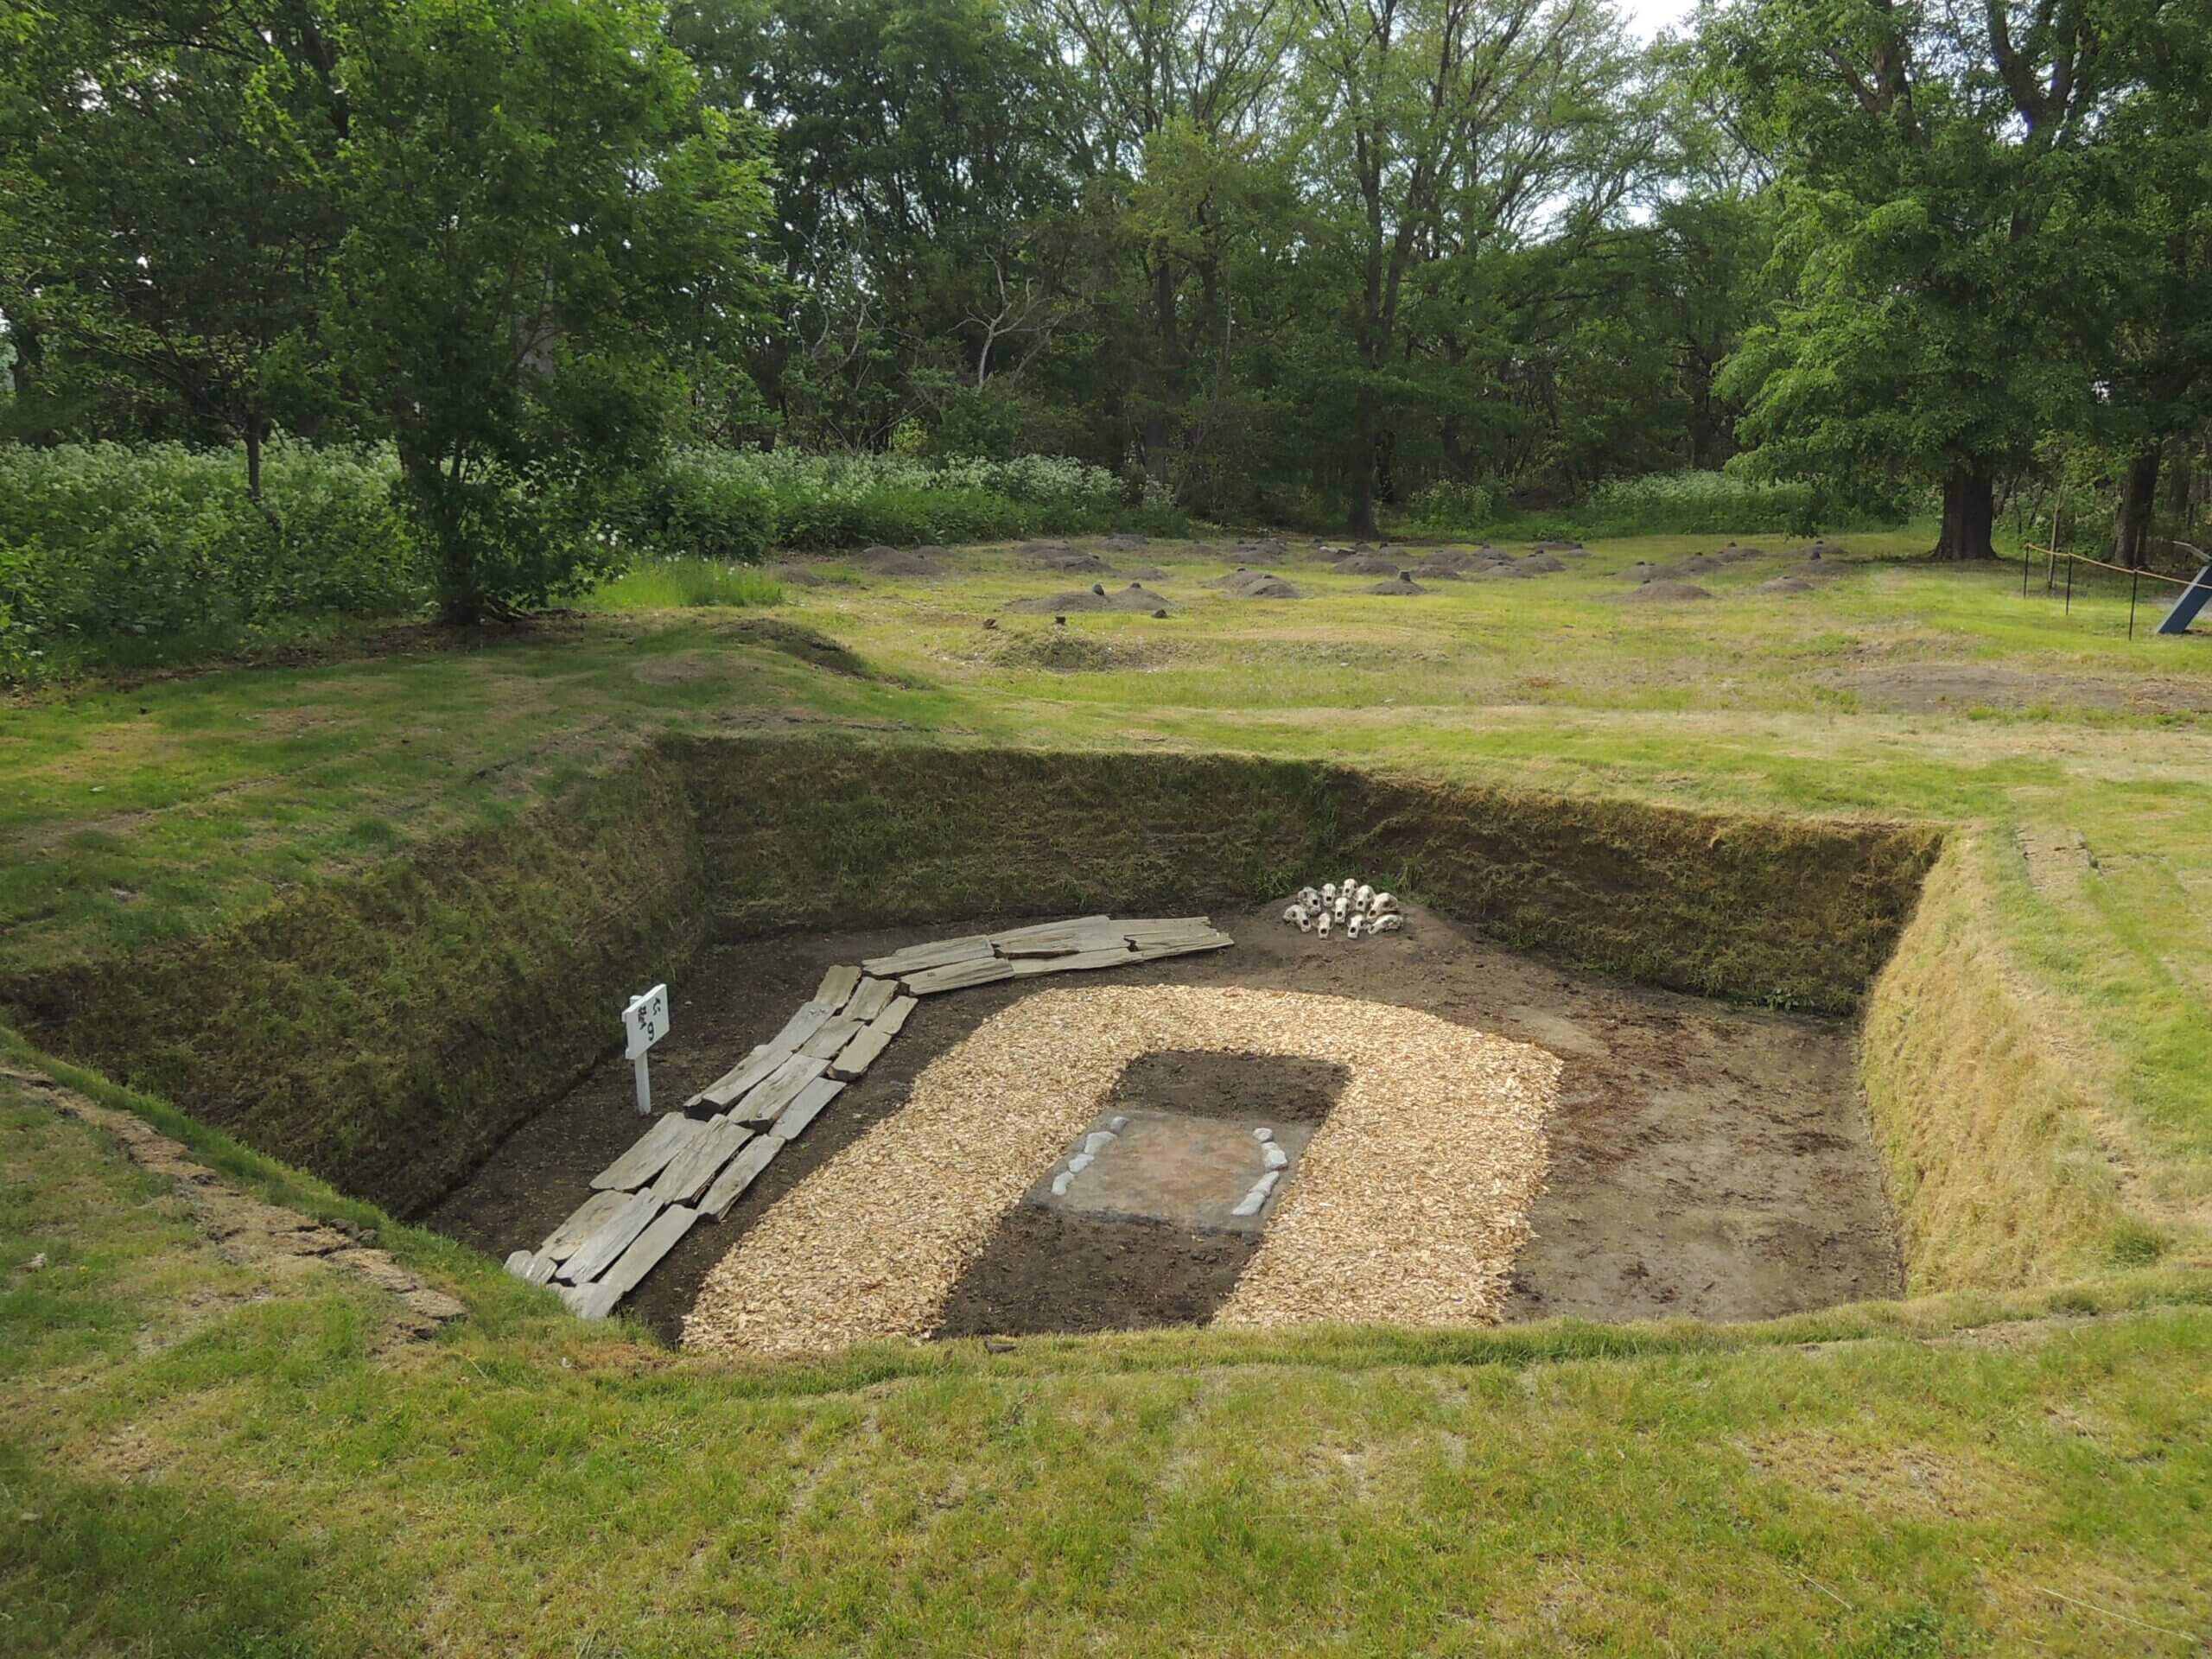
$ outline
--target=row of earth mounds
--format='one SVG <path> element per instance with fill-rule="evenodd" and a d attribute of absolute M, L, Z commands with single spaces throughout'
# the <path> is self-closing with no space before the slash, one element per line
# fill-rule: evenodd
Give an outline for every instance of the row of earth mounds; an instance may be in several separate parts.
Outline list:
<path fill-rule="evenodd" d="M 1711 554 L 1695 554 L 1666 565 L 1640 561 L 1627 567 L 1621 574 L 1639 584 L 1627 592 L 1605 596 L 1611 601 L 1634 603 L 1680 603 L 1713 599 L 1713 593 L 1698 584 L 1696 579 L 1721 573 L 1732 565 L 1767 557 L 1764 549 L 1732 543 Z M 1816 541 L 1797 560 L 1776 575 L 1757 585 L 1756 593 L 1784 595 L 1811 592 L 1817 582 L 1843 576 L 1847 568 L 1840 562 L 1844 550 L 1840 545 Z"/>
<path fill-rule="evenodd" d="M 1166 617 L 1171 612 L 1166 597 L 1144 587 L 1141 582 L 1132 581 L 1124 588 L 1109 592 L 1103 583 L 1094 583 L 1089 590 L 1069 590 L 1048 595 L 1010 601 L 1004 608 L 1010 613 L 1066 615 L 1071 613 L 1126 613 Z"/>
<path fill-rule="evenodd" d="M 1306 595 L 1290 582 L 1269 572 L 1247 569 L 1240 567 L 1236 571 L 1201 583 L 1205 587 L 1219 590 L 1230 597 L 1253 599 L 1301 599 Z"/>

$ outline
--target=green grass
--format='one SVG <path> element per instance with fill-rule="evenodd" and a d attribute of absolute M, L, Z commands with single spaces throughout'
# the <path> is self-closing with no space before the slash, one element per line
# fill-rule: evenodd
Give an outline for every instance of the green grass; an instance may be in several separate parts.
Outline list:
<path fill-rule="evenodd" d="M 785 602 L 784 586 L 760 569 L 696 557 L 646 559 L 616 580 L 592 591 L 580 602 L 590 611 L 632 611 L 682 608 L 773 607 Z"/>
<path fill-rule="evenodd" d="M 1052 667 L 1051 618 L 1001 615 L 1007 599 L 1089 585 L 988 548 L 952 556 L 958 578 L 790 588 L 776 616 L 852 653 L 831 668 L 798 637 L 677 601 L 554 624 L 491 645 L 81 689 L 0 709 L 0 975 L 35 976 L 243 924 L 308 881 L 374 872 L 399 853 L 508 826 L 655 739 L 791 730 L 916 750 L 1020 746 L 1323 760 L 1459 785 L 1755 812 L 1940 821 L 1953 846 L 1868 1020 L 1866 1080 L 1917 1256 L 1915 1300 L 1749 1327 L 1536 1325 L 1494 1333 L 1329 1332 L 1281 1339 L 1193 1333 L 860 1351 L 821 1366 L 748 1368 L 670 1355 L 630 1329 L 588 1329 L 447 1242 L 382 1222 L 402 1258 L 460 1290 L 475 1317 L 431 1345 L 391 1350 L 376 1294 L 342 1280 L 277 1294 L 220 1258 L 109 1146 L 0 1081 L 0 1649 L 35 1652 L 987 1652 L 2192 1653 L 2211 1629 L 2212 1086 L 2212 662 L 2204 639 L 2126 639 L 2126 593 L 2020 599 L 2018 572 L 1899 563 L 1926 535 L 1845 536 L 1861 563 L 1811 595 L 1760 595 L 1757 565 L 1709 579 L 1714 601 L 1676 609 L 1606 603 L 1624 565 L 1710 548 L 1708 536 L 1607 542 L 1566 575 L 1385 601 L 1299 556 L 1284 569 L 1313 598 L 1255 606 L 1198 586 L 1233 561 L 1168 545 L 1110 557 L 1163 564 L 1172 617 L 1071 617 L 1083 667 Z M 172 1117 L 231 1176 L 315 1206 L 346 1202 Z"/>

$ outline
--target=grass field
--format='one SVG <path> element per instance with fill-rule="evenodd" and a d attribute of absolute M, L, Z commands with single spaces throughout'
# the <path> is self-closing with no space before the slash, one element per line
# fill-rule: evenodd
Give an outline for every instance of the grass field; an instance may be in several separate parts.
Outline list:
<path fill-rule="evenodd" d="M 673 1354 L 630 1327 L 582 1327 L 482 1260 L 235 1145 L 164 1103 L 10 1048 L 0 1097 L 0 1651 L 220 1653 L 1224 1652 L 2194 1653 L 2212 1624 L 2212 661 L 2204 639 L 2126 639 L 2126 593 L 2020 597 L 2020 571 L 1910 563 L 1923 536 L 1853 537 L 1849 573 L 1801 594 L 1758 593 L 1780 558 L 1707 580 L 1709 603 L 1617 604 L 1625 566 L 1711 549 L 1708 537 L 1610 541 L 1562 575 L 1388 600 L 1295 554 L 1281 566 L 1312 598 L 1240 602 L 1198 586 L 1234 562 L 1165 543 L 1109 557 L 1160 564 L 1172 616 L 993 616 L 1012 598 L 1089 587 L 995 548 L 952 553 L 945 578 L 890 581 L 830 562 L 823 582 L 718 605 L 676 581 L 609 590 L 601 609 L 470 644 L 400 632 L 370 651 L 66 690 L 0 709 L 0 983 L 161 952 L 467 834 L 508 834 L 659 737 L 796 734 L 899 747 L 1243 753 L 1574 798 L 1941 825 L 1948 841 L 1896 962 L 1867 998 L 1860 1065 L 1905 1235 L 1913 1299 L 1751 1326 L 1541 1325 L 1455 1335 L 1348 1330 L 1273 1339 L 1199 1332 L 858 1351 L 823 1367 L 741 1367 Z M 429 1343 L 396 1343 L 381 1294 L 335 1273 L 276 1277 L 230 1262 L 98 1132 L 55 1116 L 37 1073 L 143 1111 L 230 1178 L 317 1214 L 346 1216 L 470 1305 L 473 1317 Z"/>

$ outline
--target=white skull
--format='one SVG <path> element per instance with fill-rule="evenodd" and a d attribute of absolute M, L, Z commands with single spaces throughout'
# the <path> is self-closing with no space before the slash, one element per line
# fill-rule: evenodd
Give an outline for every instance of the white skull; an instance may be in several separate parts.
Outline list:
<path fill-rule="evenodd" d="M 1378 914 L 1398 911 L 1399 903 L 1393 894 L 1384 892 L 1376 893 L 1368 906 L 1371 912 Z"/>
<path fill-rule="evenodd" d="M 1318 919 L 1319 936 L 1325 940 L 1329 937 L 1332 927 L 1332 918 L 1330 912 L 1324 910 Z"/>
<path fill-rule="evenodd" d="M 1306 918 L 1307 913 L 1302 904 L 1294 903 L 1286 908 L 1281 918 L 1286 923 L 1297 924 L 1303 923 Z"/>
<path fill-rule="evenodd" d="M 1295 924 L 1302 933 L 1311 932 L 1314 925 L 1313 918 L 1309 915 L 1301 912 Z"/>
<path fill-rule="evenodd" d="M 1340 922 L 1347 919 L 1350 913 L 1350 902 L 1348 897 L 1340 894 L 1336 899 L 1332 907 L 1334 917 Z"/>
<path fill-rule="evenodd" d="M 1350 940 L 1357 941 L 1360 938 L 1365 919 L 1362 915 L 1356 913 L 1351 918 L 1347 926 L 1347 936 Z"/>
<path fill-rule="evenodd" d="M 1375 888 L 1363 882 L 1355 892 L 1355 903 L 1363 908 L 1369 907 L 1375 895 Z"/>
<path fill-rule="evenodd" d="M 1318 907 L 1323 896 L 1311 886 L 1300 888 L 1295 901 L 1310 911 Z"/>
<path fill-rule="evenodd" d="M 1370 931 L 1376 933 L 1398 931 L 1402 925 L 1403 918 L 1400 914 L 1390 912 L 1375 917 L 1370 925 Z"/>
<path fill-rule="evenodd" d="M 1338 889 L 1335 883 L 1327 883 L 1322 887 L 1320 897 L 1325 903 L 1333 905 L 1338 894 Z"/>

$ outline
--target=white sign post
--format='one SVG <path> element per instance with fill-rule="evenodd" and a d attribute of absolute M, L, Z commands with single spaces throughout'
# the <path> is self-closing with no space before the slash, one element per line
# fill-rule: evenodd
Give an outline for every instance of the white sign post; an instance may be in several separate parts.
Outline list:
<path fill-rule="evenodd" d="M 669 1007 L 666 985 L 663 983 L 631 1000 L 624 1008 L 623 1018 L 627 1037 L 626 1055 L 633 1063 L 638 1113 L 644 1116 L 651 1112 L 647 1052 L 665 1036 L 669 1028 Z"/>

